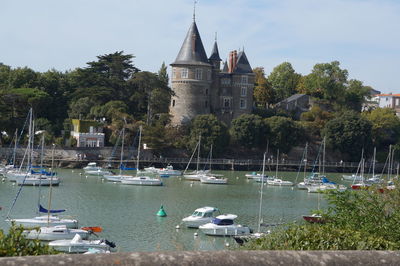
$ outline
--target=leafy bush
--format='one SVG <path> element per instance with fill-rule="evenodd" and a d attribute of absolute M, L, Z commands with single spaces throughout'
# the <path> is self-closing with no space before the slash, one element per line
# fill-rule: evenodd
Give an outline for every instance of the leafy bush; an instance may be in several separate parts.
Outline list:
<path fill-rule="evenodd" d="M 378 193 L 376 186 L 366 191 L 357 191 L 335 192 L 327 193 L 326 197 L 329 203 L 328 209 L 322 212 L 322 217 L 326 220 L 326 224 L 291 224 L 276 230 L 269 235 L 263 238 L 251 241 L 243 247 L 244 249 L 267 250 L 400 250 L 400 229 L 398 225 L 400 222 L 400 191 L 398 188 L 382 193 Z"/>
<path fill-rule="evenodd" d="M 56 252 L 48 246 L 43 244 L 38 240 L 29 240 L 24 237 L 23 232 L 23 228 L 12 225 L 9 231 L 6 235 L 3 230 L 0 230 L 0 257 L 13 256 L 41 255 L 57 254 Z"/>

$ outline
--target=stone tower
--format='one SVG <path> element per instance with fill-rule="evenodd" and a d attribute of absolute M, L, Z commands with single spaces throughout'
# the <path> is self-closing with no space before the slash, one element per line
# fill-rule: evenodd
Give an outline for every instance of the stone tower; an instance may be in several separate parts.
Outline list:
<path fill-rule="evenodd" d="M 193 20 L 182 46 L 175 61 L 171 64 L 172 70 L 171 87 L 175 94 L 171 99 L 170 112 L 172 117 L 171 122 L 174 125 L 180 125 L 188 122 L 198 115 L 210 113 L 210 91 L 212 79 L 212 66 L 209 62 L 195 21 Z"/>

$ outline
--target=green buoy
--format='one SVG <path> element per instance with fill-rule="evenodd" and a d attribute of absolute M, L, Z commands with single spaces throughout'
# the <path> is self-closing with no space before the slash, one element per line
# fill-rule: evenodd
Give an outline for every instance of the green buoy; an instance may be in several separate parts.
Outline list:
<path fill-rule="evenodd" d="M 157 213 L 157 216 L 162 217 L 166 217 L 167 215 L 163 207 L 163 205 L 161 205 L 160 209 Z"/>

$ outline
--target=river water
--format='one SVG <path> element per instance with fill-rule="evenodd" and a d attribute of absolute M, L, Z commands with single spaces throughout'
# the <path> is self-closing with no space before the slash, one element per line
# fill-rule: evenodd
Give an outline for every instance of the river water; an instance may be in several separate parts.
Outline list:
<path fill-rule="evenodd" d="M 260 183 L 245 179 L 246 172 L 228 171 L 216 171 L 229 179 L 228 185 L 214 185 L 182 180 L 178 177 L 163 178 L 164 186 L 158 187 L 134 186 L 103 182 L 101 178 L 94 176 L 85 176 L 82 170 L 58 169 L 58 175 L 62 180 L 61 186 L 53 188 L 52 201 L 52 209 L 67 209 L 66 215 L 75 216 L 79 221 L 80 226 L 102 226 L 103 232 L 98 236 L 117 243 L 117 251 L 156 251 L 179 250 L 220 250 L 236 244 L 232 238 L 206 236 L 196 229 L 176 228 L 180 223 L 181 219 L 189 215 L 197 208 L 205 206 L 217 207 L 223 213 L 231 213 L 239 216 L 235 221 L 240 224 L 247 225 L 256 230 L 257 226 L 260 197 Z M 290 187 L 277 187 L 265 186 L 263 192 L 263 206 L 262 210 L 264 223 L 268 224 L 301 221 L 301 216 L 326 204 L 320 195 Z M 36 215 L 39 187 L 23 187 L 20 195 L 10 216 L 14 218 L 29 218 Z M 7 230 L 8 225 L 5 221 L 6 215 L 19 188 L 16 184 L 6 181 L 0 182 L 0 205 L 2 209 L 0 213 L 0 228 Z M 41 203 L 47 208 L 49 188 L 41 187 Z M 279 176 L 295 182 L 297 173 L 291 172 L 283 172 Z M 162 204 L 168 216 L 164 218 L 155 216 Z M 330 180 L 340 182 L 341 174 L 327 174 Z M 298 182 L 304 177 L 301 173 Z M 199 236 L 194 236 L 197 231 Z"/>

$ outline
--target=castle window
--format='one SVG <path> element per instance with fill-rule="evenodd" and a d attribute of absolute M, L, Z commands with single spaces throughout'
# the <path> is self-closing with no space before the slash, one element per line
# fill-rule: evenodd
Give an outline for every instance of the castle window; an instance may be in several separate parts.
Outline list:
<path fill-rule="evenodd" d="M 172 100 L 172 105 L 174 108 L 175 104 L 175 100 Z"/>
<path fill-rule="evenodd" d="M 225 85 L 229 85 L 230 83 L 230 79 L 224 78 L 225 79 L 221 79 L 221 84 Z"/>
<path fill-rule="evenodd" d="M 246 109 L 247 101 L 244 99 L 240 99 L 240 109 Z"/>
<path fill-rule="evenodd" d="M 172 77 L 175 78 L 176 78 L 176 69 L 174 68 L 172 68 Z"/>
<path fill-rule="evenodd" d="M 241 90 L 241 96 L 247 96 L 247 88 L 246 87 L 242 87 Z"/>
<path fill-rule="evenodd" d="M 243 84 L 247 84 L 248 82 L 248 76 L 241 76 L 241 83 Z"/>
<path fill-rule="evenodd" d="M 208 91 L 209 93 L 208 89 L 205 89 L 205 95 L 208 95 Z"/>
<path fill-rule="evenodd" d="M 208 70 L 207 73 L 207 80 L 211 80 L 211 70 Z"/>
<path fill-rule="evenodd" d="M 229 108 L 231 104 L 230 98 L 224 98 L 223 101 L 224 101 L 223 106 L 225 108 Z"/>
<path fill-rule="evenodd" d="M 205 107 L 208 107 L 208 101 L 205 101 Z"/>
<path fill-rule="evenodd" d="M 196 69 L 195 72 L 195 79 L 200 80 L 202 80 L 202 69 Z"/>
<path fill-rule="evenodd" d="M 186 78 L 184 79 L 188 78 L 188 69 L 186 68 L 182 68 L 181 71 L 181 78 L 183 79 Z"/>

